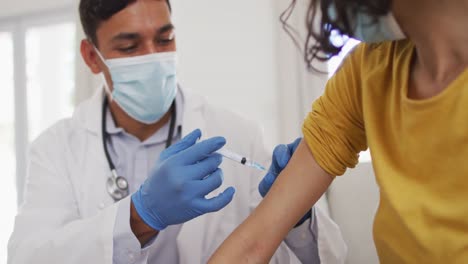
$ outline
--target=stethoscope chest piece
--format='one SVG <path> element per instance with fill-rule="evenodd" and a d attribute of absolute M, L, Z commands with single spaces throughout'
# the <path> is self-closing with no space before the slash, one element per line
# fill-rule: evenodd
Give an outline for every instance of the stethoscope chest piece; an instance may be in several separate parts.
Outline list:
<path fill-rule="evenodd" d="M 108 178 L 106 186 L 108 192 L 115 201 L 118 201 L 128 196 L 129 194 L 129 186 L 127 181 L 124 177 L 113 175 L 113 176 Z"/>

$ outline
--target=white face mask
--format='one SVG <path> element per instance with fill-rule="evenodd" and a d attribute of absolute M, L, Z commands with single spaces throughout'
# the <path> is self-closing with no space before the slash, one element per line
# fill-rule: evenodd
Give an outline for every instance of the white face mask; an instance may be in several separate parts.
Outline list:
<path fill-rule="evenodd" d="M 176 52 L 156 53 L 140 56 L 105 60 L 100 52 L 95 48 L 100 58 L 109 70 L 113 84 L 113 90 L 111 94 L 109 86 L 104 80 L 104 86 L 111 100 L 115 101 L 129 116 L 138 121 L 145 124 L 153 124 L 160 120 L 167 112 L 171 106 L 177 94 L 176 65 L 177 57 Z"/>
<path fill-rule="evenodd" d="M 364 42 L 373 43 L 381 42 L 386 41 L 393 41 L 403 39 L 407 38 L 406 37 L 397 22 L 392 13 L 386 15 L 379 18 L 373 24 L 373 19 L 364 13 L 358 13 L 356 17 L 356 22 L 355 31 L 353 37 Z"/>
<path fill-rule="evenodd" d="M 392 41 L 396 40 L 405 39 L 406 37 L 395 18 L 391 12 L 384 16 L 380 17 L 376 20 L 364 12 L 361 11 L 354 15 L 355 19 L 353 24 L 354 32 L 352 36 L 349 36 L 361 41 L 369 43 L 374 43 L 386 41 Z M 330 18 L 335 19 L 337 18 L 335 6 L 331 5 L 329 9 L 329 14 Z"/>

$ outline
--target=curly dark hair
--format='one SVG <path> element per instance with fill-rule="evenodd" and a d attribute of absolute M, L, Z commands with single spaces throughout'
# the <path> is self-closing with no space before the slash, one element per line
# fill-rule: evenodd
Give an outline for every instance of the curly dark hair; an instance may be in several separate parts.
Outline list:
<path fill-rule="evenodd" d="M 332 57 L 340 53 L 345 43 L 335 44 L 331 38 L 333 34 L 337 34 L 341 36 L 353 36 L 354 30 L 354 19 L 357 12 L 364 12 L 376 20 L 381 16 L 388 14 L 391 8 L 392 0 L 311 0 L 307 11 L 306 20 L 307 33 L 306 42 L 304 48 L 304 59 L 309 68 L 315 69 L 312 63 L 315 59 L 319 61 L 327 61 Z M 297 32 L 288 24 L 288 20 L 291 16 L 298 0 L 292 0 L 290 6 L 282 14 L 280 18 L 284 28 L 297 45 L 298 41 L 296 36 Z M 330 17 L 328 10 L 334 5 L 336 9 L 336 18 Z M 317 17 L 319 13 L 321 16 L 320 22 L 317 26 L 318 21 Z"/>
<path fill-rule="evenodd" d="M 79 11 L 81 23 L 86 36 L 92 43 L 98 46 L 96 32 L 100 24 L 101 23 L 111 18 L 115 14 L 126 8 L 130 4 L 136 2 L 136 0 L 81 0 L 79 6 Z M 171 5 L 169 0 L 165 0 L 168 6 L 171 12 Z"/>

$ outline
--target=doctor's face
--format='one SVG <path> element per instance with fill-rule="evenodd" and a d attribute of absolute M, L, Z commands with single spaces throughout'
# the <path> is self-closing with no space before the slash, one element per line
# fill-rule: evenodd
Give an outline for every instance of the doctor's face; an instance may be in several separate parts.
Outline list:
<path fill-rule="evenodd" d="M 138 0 L 100 24 L 96 32 L 97 41 L 96 45 L 99 50 L 105 59 L 111 59 L 137 56 L 161 52 L 169 52 L 176 51 L 176 47 L 174 27 L 171 22 L 171 14 L 168 6 L 165 0 Z M 88 40 L 83 40 L 81 46 L 82 56 L 94 74 L 104 72 L 108 84 L 112 84 L 109 72 L 107 68 L 99 58 L 92 44 Z"/>

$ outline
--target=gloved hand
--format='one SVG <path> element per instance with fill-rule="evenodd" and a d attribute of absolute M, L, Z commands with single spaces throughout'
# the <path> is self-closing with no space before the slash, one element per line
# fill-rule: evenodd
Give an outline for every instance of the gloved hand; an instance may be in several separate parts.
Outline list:
<path fill-rule="evenodd" d="M 132 195 L 132 201 L 136 210 L 144 222 L 154 229 L 160 231 L 171 225 L 181 224 L 207 213 L 219 211 L 231 202 L 235 191 L 233 187 L 228 188 L 218 196 L 207 200 L 205 196 L 220 187 L 223 181 L 223 175 L 222 170 L 218 168 L 222 162 L 222 156 L 214 152 L 226 145 L 226 140 L 221 137 L 212 138 L 199 143 L 196 142 L 201 136 L 201 130 L 196 130 L 160 154 L 160 161 L 144 183 L 136 193 Z"/>
<path fill-rule="evenodd" d="M 298 138 L 297 140 L 292 143 L 288 145 L 279 145 L 275 148 L 272 159 L 272 163 L 267 174 L 260 183 L 258 188 L 260 193 L 262 197 L 265 197 L 273 185 L 275 181 L 278 176 L 287 165 L 296 150 L 302 139 Z M 298 223 L 296 227 L 302 224 L 311 217 L 311 209 Z"/>

